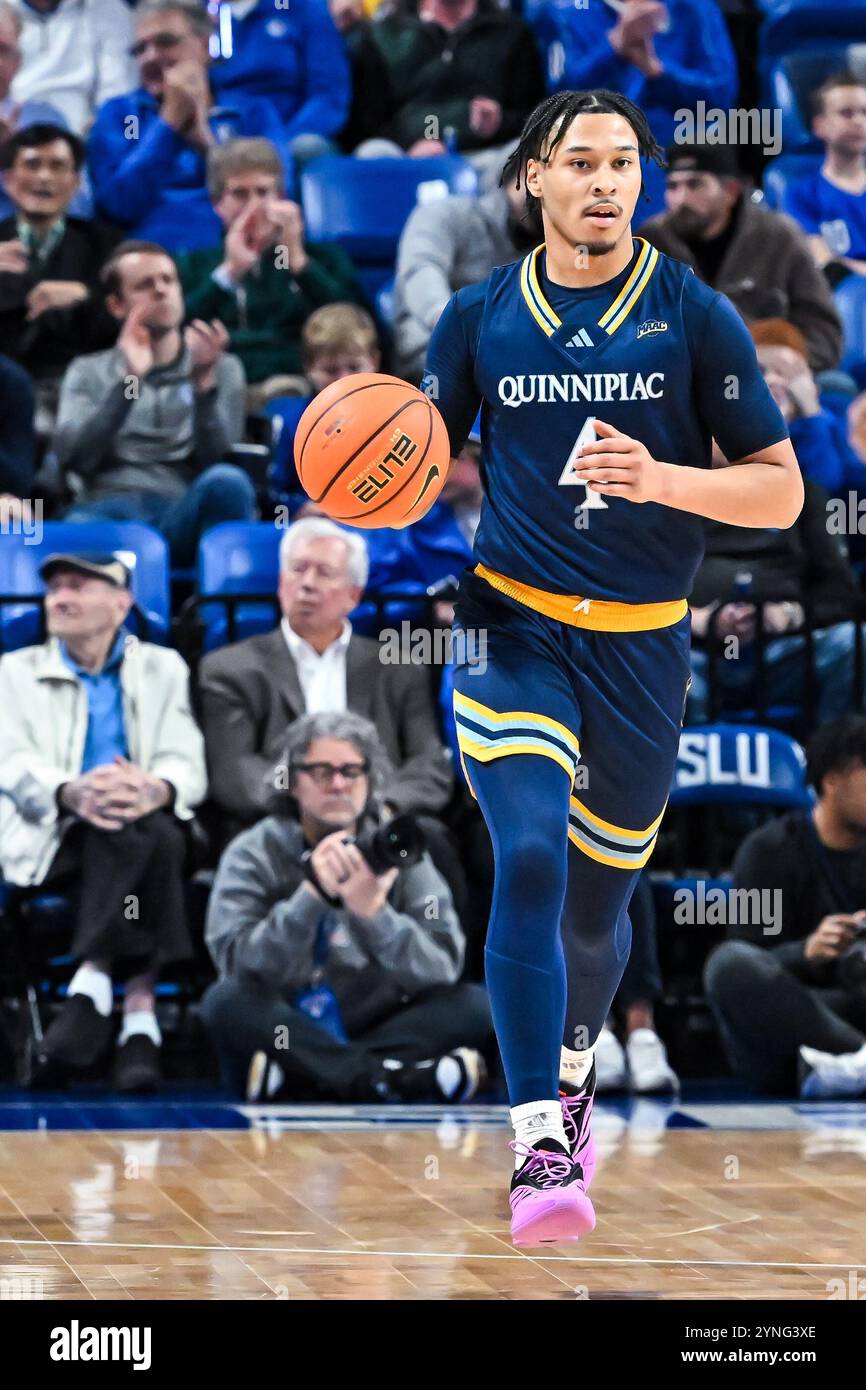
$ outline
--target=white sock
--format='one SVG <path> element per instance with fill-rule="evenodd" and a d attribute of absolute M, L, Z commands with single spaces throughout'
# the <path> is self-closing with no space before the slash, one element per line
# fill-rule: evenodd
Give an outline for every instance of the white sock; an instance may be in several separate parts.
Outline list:
<path fill-rule="evenodd" d="M 564 1045 L 561 1049 L 560 1072 L 560 1080 L 577 1089 L 584 1085 L 587 1079 L 592 1066 L 595 1050 L 595 1044 L 586 1050 L 578 1051 L 568 1049 Z"/>
<path fill-rule="evenodd" d="M 564 1128 L 562 1110 L 559 1099 L 526 1103 L 510 1109 L 510 1116 L 516 1140 L 530 1146 L 545 1138 L 557 1140 L 568 1153 L 569 1147 Z M 515 1153 L 515 1169 L 520 1168 L 525 1161 L 525 1156 Z"/>
<path fill-rule="evenodd" d="M 143 1034 L 149 1037 L 158 1048 L 161 1044 L 161 1034 L 155 1014 L 152 1010 L 135 1010 L 124 1013 L 122 1025 L 118 1040 L 118 1046 L 123 1045 L 132 1035 Z"/>
<path fill-rule="evenodd" d="M 110 976 L 87 962 L 81 965 L 75 973 L 68 987 L 67 995 L 82 994 L 90 998 L 99 1014 L 108 1018 L 112 1010 L 112 982 Z"/>

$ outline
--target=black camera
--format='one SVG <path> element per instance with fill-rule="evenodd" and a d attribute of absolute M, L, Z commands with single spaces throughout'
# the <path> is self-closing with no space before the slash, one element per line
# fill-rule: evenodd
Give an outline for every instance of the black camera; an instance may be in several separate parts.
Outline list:
<path fill-rule="evenodd" d="M 354 841 L 372 872 L 378 876 L 393 868 L 404 868 L 412 866 L 420 860 L 426 846 L 425 835 L 412 815 L 404 814 L 396 817 L 386 824 L 371 826 L 359 834 Z"/>

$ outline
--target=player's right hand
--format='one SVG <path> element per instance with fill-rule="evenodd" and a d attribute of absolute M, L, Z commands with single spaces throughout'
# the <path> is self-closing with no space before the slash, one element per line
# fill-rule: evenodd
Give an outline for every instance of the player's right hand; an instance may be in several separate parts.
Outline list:
<path fill-rule="evenodd" d="M 596 418 L 594 424 L 597 439 L 582 445 L 574 467 L 579 480 L 589 485 L 587 489 L 604 495 L 622 497 L 635 503 L 664 502 L 664 474 L 669 465 L 656 461 L 641 442 L 628 436 L 609 423 Z"/>

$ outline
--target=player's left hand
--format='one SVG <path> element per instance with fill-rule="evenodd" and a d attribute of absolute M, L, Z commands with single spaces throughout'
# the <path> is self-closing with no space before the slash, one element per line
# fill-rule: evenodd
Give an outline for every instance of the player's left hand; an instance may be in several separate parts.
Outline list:
<path fill-rule="evenodd" d="M 583 445 L 575 466 L 578 477 L 588 485 L 589 490 L 605 495 L 622 497 L 633 502 L 663 501 L 664 475 L 668 466 L 654 459 L 642 443 L 624 434 L 613 426 L 596 418 L 594 422 L 594 429 L 599 438 Z"/>

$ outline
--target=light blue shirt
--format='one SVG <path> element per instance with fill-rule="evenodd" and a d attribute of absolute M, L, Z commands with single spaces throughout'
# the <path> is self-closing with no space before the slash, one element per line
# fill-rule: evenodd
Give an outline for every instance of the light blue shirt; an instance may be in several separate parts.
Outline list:
<path fill-rule="evenodd" d="M 121 628 L 100 672 L 92 673 L 79 666 L 68 652 L 64 642 L 60 642 L 60 652 L 65 663 L 84 686 L 88 700 L 88 723 L 80 773 L 84 774 L 97 766 L 111 764 L 117 755 L 128 756 L 128 746 L 125 732 L 120 671 L 124 653 L 125 631 Z"/>

